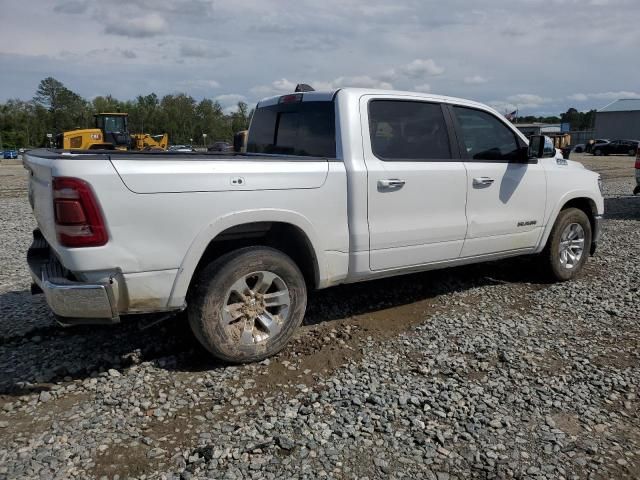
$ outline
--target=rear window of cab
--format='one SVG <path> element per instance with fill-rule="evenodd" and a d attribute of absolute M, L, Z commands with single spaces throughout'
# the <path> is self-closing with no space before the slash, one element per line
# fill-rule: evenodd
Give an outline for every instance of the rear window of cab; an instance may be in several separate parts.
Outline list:
<path fill-rule="evenodd" d="M 254 153 L 288 155 L 314 157 L 336 158 L 335 123 L 335 107 L 333 101 L 302 101 L 304 102 L 283 103 L 257 108 L 253 116 L 250 127 L 247 148 L 247 153 Z"/>

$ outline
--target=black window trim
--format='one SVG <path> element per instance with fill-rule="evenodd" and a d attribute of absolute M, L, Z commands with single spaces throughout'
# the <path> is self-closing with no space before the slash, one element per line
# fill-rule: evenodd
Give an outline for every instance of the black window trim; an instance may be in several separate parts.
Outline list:
<path fill-rule="evenodd" d="M 466 150 L 462 134 L 462 128 L 458 120 L 453 107 L 465 108 L 471 110 L 475 110 L 492 116 L 510 130 L 513 135 L 520 150 L 528 149 L 528 147 L 510 126 L 502 119 L 491 112 L 480 108 L 454 103 L 445 104 L 450 116 L 456 132 L 456 136 L 460 157 L 464 162 L 473 163 L 503 163 L 526 164 L 538 164 L 538 158 L 527 158 L 527 160 L 521 159 L 475 159 L 470 156 Z"/>
<path fill-rule="evenodd" d="M 450 113 L 443 102 L 434 100 L 406 98 L 388 97 L 374 97 L 367 100 L 367 123 L 366 128 L 369 139 L 369 150 L 376 159 L 388 163 L 397 163 L 401 162 L 412 163 L 424 163 L 435 162 L 439 163 L 446 162 L 458 162 L 462 160 L 459 149 L 459 144 L 457 141 L 457 136 L 454 137 L 455 133 L 454 125 L 450 117 Z M 377 155 L 374 150 L 371 138 L 370 121 L 371 123 L 371 103 L 375 101 L 390 101 L 401 102 L 424 103 L 440 105 L 447 132 L 451 157 L 450 159 L 388 159 Z"/>

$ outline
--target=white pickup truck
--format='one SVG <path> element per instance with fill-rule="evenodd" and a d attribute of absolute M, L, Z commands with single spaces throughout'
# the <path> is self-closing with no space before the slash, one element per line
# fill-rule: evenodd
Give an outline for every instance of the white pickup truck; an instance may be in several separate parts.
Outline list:
<path fill-rule="evenodd" d="M 473 101 L 418 93 L 346 88 L 331 92 L 301 92 L 259 101 L 249 129 L 246 153 L 220 154 L 99 151 L 73 152 L 42 150 L 27 152 L 25 166 L 31 175 L 29 196 L 38 225 L 28 257 L 36 291 L 42 291 L 60 323 L 118 322 L 122 315 L 186 310 L 190 325 L 198 339 L 213 355 L 230 362 L 256 361 L 280 351 L 303 320 L 308 290 L 414 272 L 527 254 L 540 254 L 540 261 L 557 280 L 574 278 L 595 249 L 604 208 L 598 175 L 560 156 L 545 137 L 532 137 L 531 143 L 495 110 Z"/>

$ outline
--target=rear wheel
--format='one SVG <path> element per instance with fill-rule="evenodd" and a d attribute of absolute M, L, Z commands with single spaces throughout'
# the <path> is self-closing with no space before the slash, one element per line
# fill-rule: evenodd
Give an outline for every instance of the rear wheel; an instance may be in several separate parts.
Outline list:
<path fill-rule="evenodd" d="M 601 156 L 602 154 L 602 150 L 598 149 L 597 149 L 594 151 L 594 155 L 597 156 Z"/>
<path fill-rule="evenodd" d="M 202 345 L 217 358 L 234 363 L 240 363 L 258 361 L 275 354 L 284 347 L 302 321 L 306 306 L 306 287 L 303 275 L 295 263 L 285 254 L 277 250 L 265 247 L 250 247 L 241 249 L 222 256 L 203 269 L 188 303 L 188 316 L 192 330 Z"/>
<path fill-rule="evenodd" d="M 582 270 L 591 249 L 592 231 L 590 222 L 586 214 L 581 210 L 574 208 L 568 208 L 560 212 L 552 230 L 543 254 L 548 271 L 556 280 L 563 281 L 572 279 Z"/>
<path fill-rule="evenodd" d="M 631 149 L 628 151 L 628 155 L 631 156 L 635 156 L 637 152 L 636 151 L 635 149 Z"/>

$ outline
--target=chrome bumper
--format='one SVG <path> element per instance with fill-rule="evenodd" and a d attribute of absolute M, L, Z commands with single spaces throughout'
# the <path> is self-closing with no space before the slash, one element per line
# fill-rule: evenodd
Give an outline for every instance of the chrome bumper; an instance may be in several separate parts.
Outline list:
<path fill-rule="evenodd" d="M 51 249 L 39 230 L 35 230 L 33 242 L 27 253 L 27 259 L 33 281 L 45 295 L 47 303 L 61 324 L 90 324 L 115 323 L 119 322 L 119 316 L 111 283 L 103 284 L 91 284 L 72 280 L 70 274 L 51 253 Z"/>

